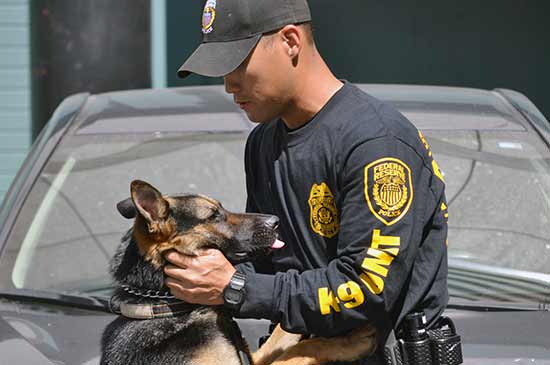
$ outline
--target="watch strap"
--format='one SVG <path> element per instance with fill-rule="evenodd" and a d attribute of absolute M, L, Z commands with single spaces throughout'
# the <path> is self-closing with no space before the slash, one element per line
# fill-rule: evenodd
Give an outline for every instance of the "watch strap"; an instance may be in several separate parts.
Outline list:
<path fill-rule="evenodd" d="M 224 290 L 223 295 L 224 303 L 225 307 L 237 313 L 245 299 L 245 293 L 246 275 L 237 271 L 233 275 L 229 283 Z"/>

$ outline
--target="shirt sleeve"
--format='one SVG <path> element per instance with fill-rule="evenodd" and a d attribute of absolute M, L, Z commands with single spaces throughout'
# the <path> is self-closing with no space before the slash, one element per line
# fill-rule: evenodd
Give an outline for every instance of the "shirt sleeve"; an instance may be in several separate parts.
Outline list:
<path fill-rule="evenodd" d="M 403 300 L 402 291 L 408 281 L 416 254 L 424 236 L 428 234 L 439 199 L 429 185 L 435 177 L 433 171 L 413 148 L 395 137 L 387 136 L 361 143 L 351 149 L 342 166 L 339 207 L 339 224 L 337 256 L 324 268 L 299 272 L 292 270 L 271 275 L 248 273 L 246 287 L 247 295 L 240 312 L 241 317 L 266 318 L 280 323 L 286 331 L 331 336 L 341 334 L 368 322 L 372 323 L 379 329 L 392 327 L 392 314 Z M 445 237 L 440 236 L 440 244 L 445 247 Z"/>

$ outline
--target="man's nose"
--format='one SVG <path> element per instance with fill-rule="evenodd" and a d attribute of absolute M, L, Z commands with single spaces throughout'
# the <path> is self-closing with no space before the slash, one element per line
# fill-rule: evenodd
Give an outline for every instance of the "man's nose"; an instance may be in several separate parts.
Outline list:
<path fill-rule="evenodd" d="M 233 72 L 225 76 L 224 75 L 224 79 L 225 91 L 230 94 L 234 94 L 238 92 L 239 90 L 239 84 L 237 75 L 235 71 L 233 71 Z"/>

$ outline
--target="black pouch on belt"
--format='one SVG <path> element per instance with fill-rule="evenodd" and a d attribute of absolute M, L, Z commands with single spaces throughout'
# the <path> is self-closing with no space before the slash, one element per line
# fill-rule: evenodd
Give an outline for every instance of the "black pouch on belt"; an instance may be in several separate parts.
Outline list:
<path fill-rule="evenodd" d="M 428 330 L 428 335 L 431 341 L 432 353 L 434 364 L 442 364 L 455 365 L 462 364 L 463 360 L 460 336 L 456 333 L 456 329 L 454 324 L 450 318 L 446 317 L 442 317 L 437 321 L 438 326 L 434 329 Z"/>
<path fill-rule="evenodd" d="M 394 333 L 391 334 L 386 343 L 384 350 L 384 355 L 385 363 L 389 365 L 458 365 L 463 363 L 461 344 L 460 336 L 456 332 L 455 326 L 451 319 L 447 317 L 441 317 L 431 329 L 426 329 L 426 321 L 424 313 L 420 312 L 407 315 L 399 332 L 399 338 L 395 339 Z"/>

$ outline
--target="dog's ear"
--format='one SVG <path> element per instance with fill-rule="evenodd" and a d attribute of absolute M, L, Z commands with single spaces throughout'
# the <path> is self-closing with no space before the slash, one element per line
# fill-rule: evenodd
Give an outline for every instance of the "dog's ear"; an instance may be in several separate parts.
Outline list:
<path fill-rule="evenodd" d="M 150 223 L 158 222 L 164 220 L 168 215 L 169 210 L 168 203 L 162 196 L 162 194 L 155 188 L 146 182 L 138 180 L 134 180 L 131 184 L 131 196 L 135 207 L 140 214 Z"/>
<path fill-rule="evenodd" d="M 135 218 L 137 214 L 137 210 L 131 197 L 121 201 L 116 205 L 117 209 L 119 212 L 124 218 L 131 219 Z"/>

